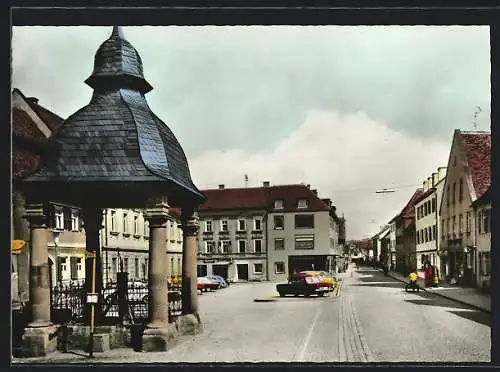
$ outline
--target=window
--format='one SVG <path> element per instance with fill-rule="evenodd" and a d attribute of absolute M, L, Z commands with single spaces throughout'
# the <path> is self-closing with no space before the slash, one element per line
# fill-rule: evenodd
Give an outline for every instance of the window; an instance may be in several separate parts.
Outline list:
<path fill-rule="evenodd" d="M 428 200 L 426 204 L 427 204 L 427 209 L 428 213 L 426 214 L 430 214 L 431 212 L 431 200 Z"/>
<path fill-rule="evenodd" d="M 446 194 L 447 206 L 449 206 L 450 202 L 450 187 L 448 184 Z"/>
<path fill-rule="evenodd" d="M 170 275 L 174 275 L 174 259 L 172 256 L 170 259 Z"/>
<path fill-rule="evenodd" d="M 78 278 L 78 257 L 70 257 L 70 276 L 71 280 L 77 280 Z"/>
<path fill-rule="evenodd" d="M 128 263 L 128 259 L 126 256 L 123 261 L 125 262 L 123 262 L 124 268 L 124 272 L 128 272 L 128 267 L 129 269 Z"/>
<path fill-rule="evenodd" d="M 252 242 L 254 242 L 254 252 L 257 253 L 262 253 L 262 240 L 260 239 L 256 239 Z"/>
<path fill-rule="evenodd" d="M 247 244 L 246 240 L 238 240 L 238 253 L 245 253 L 246 249 L 246 242 Z"/>
<path fill-rule="evenodd" d="M 295 249 L 301 250 L 302 249 L 314 249 L 314 235 L 297 235 L 295 238 Z"/>
<path fill-rule="evenodd" d="M 76 212 L 72 212 L 71 215 L 71 223 L 72 231 L 79 231 L 79 218 L 77 213 Z"/>
<path fill-rule="evenodd" d="M 428 213 L 427 203 L 424 203 L 424 215 L 425 217 Z"/>
<path fill-rule="evenodd" d="M 456 216 L 453 216 L 452 219 L 452 233 L 455 234 L 456 228 Z"/>
<path fill-rule="evenodd" d="M 456 182 L 454 182 L 452 186 L 452 204 L 455 204 L 456 200 L 455 198 L 456 196 Z"/>
<path fill-rule="evenodd" d="M 433 198 L 432 200 L 431 207 L 431 211 L 433 214 L 436 210 L 436 198 Z"/>
<path fill-rule="evenodd" d="M 221 246 L 221 253 L 230 253 L 231 242 L 228 240 L 224 240 L 220 242 Z"/>
<path fill-rule="evenodd" d="M 461 202 L 463 199 L 463 179 L 461 178 L 459 182 L 459 201 Z"/>
<path fill-rule="evenodd" d="M 246 221 L 244 219 L 240 219 L 239 221 L 238 219 L 238 231 L 245 231 L 246 229 Z"/>
<path fill-rule="evenodd" d="M 447 218 L 447 223 L 446 221 L 447 226 L 446 231 L 447 229 L 447 235 L 449 236 L 451 235 L 450 222 L 450 218 Z"/>
<path fill-rule="evenodd" d="M 274 229 L 284 229 L 284 216 L 280 215 L 281 216 L 274 216 Z"/>
<path fill-rule="evenodd" d="M 283 209 L 284 207 L 284 201 L 280 199 L 274 201 L 274 209 Z"/>
<path fill-rule="evenodd" d="M 295 215 L 295 227 L 296 229 L 303 228 L 314 228 L 314 215 L 306 215 L 298 214 L 300 215 Z"/>
<path fill-rule="evenodd" d="M 148 259 L 146 258 L 144 259 L 143 270 L 143 278 L 146 279 L 148 275 Z"/>
<path fill-rule="evenodd" d="M 135 277 L 136 279 L 140 277 L 139 264 L 139 258 L 135 258 L 134 263 L 134 271 Z"/>
<path fill-rule="evenodd" d="M 308 206 L 308 201 L 304 199 L 300 199 L 298 202 L 297 208 L 304 209 L 302 208 L 307 208 Z"/>
<path fill-rule="evenodd" d="M 419 244 L 420 244 L 420 231 L 417 231 L 416 238 L 416 243 Z"/>
<path fill-rule="evenodd" d="M 123 213 L 123 232 L 124 234 L 128 233 L 128 217 L 127 213 Z"/>
<path fill-rule="evenodd" d="M 144 235 L 145 237 L 149 237 L 149 223 L 150 222 L 146 221 L 144 223 Z"/>
<path fill-rule="evenodd" d="M 134 235 L 139 235 L 139 221 L 138 216 L 134 216 Z"/>
<path fill-rule="evenodd" d="M 181 258 L 177 258 L 177 274 L 180 274 L 182 271 Z"/>
<path fill-rule="evenodd" d="M 482 227 L 483 233 L 489 233 L 490 231 L 490 214 L 491 210 L 490 209 L 486 209 L 484 210 L 483 211 L 483 229 Z"/>
<path fill-rule="evenodd" d="M 259 231 L 261 231 L 262 227 L 261 224 L 262 224 L 262 220 L 259 218 L 255 218 L 254 221 L 254 230 Z"/>
<path fill-rule="evenodd" d="M 275 238 L 274 243 L 275 250 L 284 250 L 285 248 L 285 239 L 283 238 Z"/>
<path fill-rule="evenodd" d="M 437 225 L 433 225 L 432 228 L 432 232 L 433 240 L 437 240 Z"/>
<path fill-rule="evenodd" d="M 275 262 L 275 274 L 284 274 L 285 272 L 285 263 L 283 262 Z"/>
<path fill-rule="evenodd" d="M 469 212 L 467 212 L 466 217 L 466 232 L 470 233 L 471 231 L 471 213 Z"/>
<path fill-rule="evenodd" d="M 205 241 L 205 253 L 215 253 L 215 242 L 213 241 Z"/>
<path fill-rule="evenodd" d="M 482 211 L 480 211 L 482 210 L 478 211 L 477 218 L 477 227 L 478 233 L 482 233 Z"/>
<path fill-rule="evenodd" d="M 420 219 L 420 208 L 418 207 L 416 207 L 416 210 L 417 220 Z"/>
<path fill-rule="evenodd" d="M 461 213 L 459 216 L 459 221 L 458 232 L 461 233 L 462 233 L 463 227 L 463 216 Z"/>
<path fill-rule="evenodd" d="M 210 232 L 214 231 L 212 229 L 212 221 L 205 221 L 205 232 Z"/>
<path fill-rule="evenodd" d="M 221 231 L 228 231 L 228 221 L 226 220 L 222 220 L 221 223 Z"/>
<path fill-rule="evenodd" d="M 254 264 L 254 273 L 257 274 L 262 274 L 263 272 L 263 264 L 261 263 L 258 263 Z"/>
<path fill-rule="evenodd" d="M 117 231 L 116 224 L 116 213 L 115 211 L 111 211 L 111 217 L 110 215 L 111 223 L 111 231 L 113 232 Z"/>
<path fill-rule="evenodd" d="M 118 266 L 117 259 L 118 258 L 114 257 L 112 259 L 112 265 L 111 269 L 112 271 L 111 275 L 114 276 L 115 276 L 118 271 Z"/>
<path fill-rule="evenodd" d="M 445 221 L 443 218 L 441 221 L 441 232 L 443 238 L 446 234 L 445 227 Z"/>
<path fill-rule="evenodd" d="M 425 239 L 424 237 L 425 240 L 423 241 L 427 242 L 429 241 L 428 232 L 427 228 L 425 228 L 424 235 Z"/>
<path fill-rule="evenodd" d="M 481 276 L 486 276 L 490 275 L 491 271 L 491 261 L 490 252 L 479 252 L 480 273 Z"/>
<path fill-rule="evenodd" d="M 64 229 L 64 214 L 62 209 L 58 209 L 55 213 L 55 225 L 56 229 Z"/>

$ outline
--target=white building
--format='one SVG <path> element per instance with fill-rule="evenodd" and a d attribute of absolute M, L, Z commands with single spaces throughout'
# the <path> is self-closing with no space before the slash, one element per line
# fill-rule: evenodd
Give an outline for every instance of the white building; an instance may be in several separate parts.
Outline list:
<path fill-rule="evenodd" d="M 429 262 L 440 269 L 440 259 L 438 254 L 440 246 L 440 231 L 439 220 L 440 222 L 438 207 L 441 203 L 446 174 L 446 167 L 439 167 L 437 171 L 423 183 L 423 194 L 415 205 L 416 249 L 416 261 L 418 270 L 423 270 L 425 262 Z"/>

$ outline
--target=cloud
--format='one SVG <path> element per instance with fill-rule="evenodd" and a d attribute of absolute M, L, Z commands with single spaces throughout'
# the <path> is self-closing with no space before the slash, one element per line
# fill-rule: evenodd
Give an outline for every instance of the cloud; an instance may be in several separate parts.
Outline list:
<path fill-rule="evenodd" d="M 348 238 L 359 238 L 372 235 L 402 209 L 418 186 L 440 166 L 446 166 L 450 144 L 434 139 L 417 139 L 389 128 L 385 123 L 373 120 L 362 112 L 343 115 L 335 111 L 314 110 L 309 112 L 304 122 L 268 153 L 252 154 L 237 148 L 226 150 L 211 149 L 189 160 L 193 178 L 199 189 L 214 188 L 223 183 L 228 187 L 244 187 L 244 174 L 249 176 L 248 186 L 260 186 L 264 180 L 274 185 L 305 182 L 318 190 L 320 197 L 331 198 L 339 213 L 345 213 Z M 397 192 L 390 194 L 375 194 L 376 190 L 381 188 L 395 188 Z"/>

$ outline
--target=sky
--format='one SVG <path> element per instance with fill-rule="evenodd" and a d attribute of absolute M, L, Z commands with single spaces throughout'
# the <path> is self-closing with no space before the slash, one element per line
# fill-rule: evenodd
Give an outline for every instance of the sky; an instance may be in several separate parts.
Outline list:
<path fill-rule="evenodd" d="M 331 198 L 339 214 L 346 216 L 347 239 L 370 237 L 400 211 L 423 181 L 441 166 L 446 166 L 454 129 L 473 130 L 490 130 L 490 61 L 489 26 L 479 26 L 163 26 L 123 27 L 124 36 L 137 49 L 143 61 L 145 77 L 154 89 L 145 96 L 151 108 L 173 131 L 186 153 L 193 180 L 199 189 L 215 188 L 220 184 L 230 187 L 245 187 L 244 174 L 248 175 L 248 186 L 261 186 L 263 181 L 270 181 L 271 185 L 305 183 L 316 189 L 322 198 Z M 12 27 L 12 87 L 20 89 L 25 95 L 38 97 L 40 104 L 65 118 L 89 103 L 93 91 L 83 82 L 92 73 L 94 56 L 99 46 L 111 34 L 111 27 L 31 27 Z M 388 194 L 375 194 L 380 188 L 394 188 L 396 192 Z M 482 111 L 473 119 L 478 106 Z"/>

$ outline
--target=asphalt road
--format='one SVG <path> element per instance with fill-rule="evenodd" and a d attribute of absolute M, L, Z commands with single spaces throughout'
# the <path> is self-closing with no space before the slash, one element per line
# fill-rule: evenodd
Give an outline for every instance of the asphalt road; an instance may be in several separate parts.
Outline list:
<path fill-rule="evenodd" d="M 174 348 L 166 352 L 150 353 L 137 353 L 129 349 L 112 350 L 101 356 L 97 354 L 94 362 L 122 363 L 133 362 L 305 362 L 438 362 L 490 362 L 490 315 L 430 294 L 405 293 L 402 283 L 396 281 L 371 268 L 362 268 L 354 271 L 350 277 L 344 279 L 340 296 L 331 295 L 323 298 L 310 298 L 294 297 L 278 298 L 272 302 L 253 302 L 254 298 L 261 298 L 274 294 L 275 283 L 236 284 L 216 292 L 204 294 L 200 298 L 201 315 L 204 325 L 204 332 L 196 336 L 183 336 L 181 342 Z M 89 362 L 83 358 L 74 362 Z"/>

